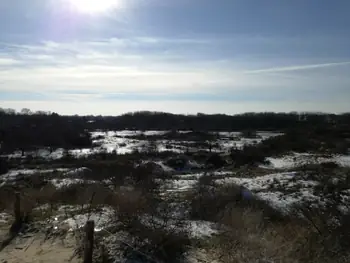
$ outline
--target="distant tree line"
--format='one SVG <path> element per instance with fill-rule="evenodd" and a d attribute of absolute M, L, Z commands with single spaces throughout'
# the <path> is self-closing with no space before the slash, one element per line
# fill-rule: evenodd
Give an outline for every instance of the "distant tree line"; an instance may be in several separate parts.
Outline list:
<path fill-rule="evenodd" d="M 293 128 L 300 127 L 329 127 L 334 126 L 347 128 L 350 124 L 350 114 L 344 114 L 338 115 L 334 114 L 312 113 L 274 113 L 270 112 L 260 113 L 249 113 L 234 115 L 217 114 L 213 115 L 202 114 L 192 115 L 181 115 L 159 112 L 137 112 L 133 113 L 128 113 L 117 117 L 97 116 L 86 117 L 89 121 L 87 128 L 92 129 L 120 130 L 121 129 L 148 130 L 183 130 L 206 131 L 233 131 L 256 130 L 274 131 L 278 130 L 282 131 Z"/>
<path fill-rule="evenodd" d="M 0 152 L 12 152 L 15 150 L 20 150 L 23 152 L 29 150 L 33 150 L 44 147 L 47 147 L 51 149 L 60 148 L 79 148 L 90 147 L 92 143 L 89 132 L 86 129 L 83 119 L 79 118 L 63 117 L 54 113 L 28 114 L 0 111 Z"/>
<path fill-rule="evenodd" d="M 183 130 L 206 131 L 253 131 L 257 130 L 276 131 L 284 131 L 293 129 L 309 131 L 315 131 L 319 134 L 325 133 L 350 138 L 350 113 L 337 115 L 333 114 L 313 113 L 274 113 L 270 112 L 260 113 L 248 113 L 230 116 L 223 114 L 208 115 L 204 114 L 190 115 L 180 115 L 161 112 L 141 112 L 129 113 L 119 116 L 61 116 L 55 113 L 41 111 L 32 113 L 29 109 L 23 109 L 20 113 L 10 109 L 0 109 L 0 135 L 1 151 L 9 152 L 15 149 L 19 149 L 24 151 L 38 147 L 65 148 L 79 148 L 88 147 L 92 144 L 89 132 L 95 130 L 122 130 L 126 129 L 141 130 Z"/>

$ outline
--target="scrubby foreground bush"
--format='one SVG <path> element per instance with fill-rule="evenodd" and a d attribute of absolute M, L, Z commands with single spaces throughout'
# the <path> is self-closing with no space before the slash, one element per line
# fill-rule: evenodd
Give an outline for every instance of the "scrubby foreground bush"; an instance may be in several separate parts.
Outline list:
<path fill-rule="evenodd" d="M 337 209 L 336 199 L 321 209 L 311 208 L 312 204 L 306 204 L 301 207 L 296 207 L 288 214 L 280 212 L 264 201 L 260 200 L 244 188 L 236 185 L 217 186 L 209 176 L 203 176 L 200 181 L 195 191 L 188 198 L 190 205 L 190 214 L 192 218 L 196 219 L 213 221 L 221 225 L 223 231 L 201 245 L 220 262 L 226 263 L 265 262 L 298 263 L 343 263 L 350 262 L 350 214 L 348 210 L 341 212 Z"/>
<path fill-rule="evenodd" d="M 44 177 L 39 177 L 32 175 L 14 185 L 8 185 L 0 187 L 0 211 L 5 210 L 10 213 L 12 212 L 14 196 L 14 191 L 18 189 L 21 193 L 21 213 L 30 217 L 31 230 L 35 226 L 37 232 L 39 227 L 37 225 L 44 224 L 45 234 L 52 237 L 65 236 L 66 232 L 62 233 L 57 231 L 68 231 L 54 228 L 49 226 L 59 217 L 72 218 L 95 214 L 105 216 L 101 211 L 107 211 L 108 218 L 105 228 L 101 231 L 96 232 L 96 250 L 94 254 L 97 262 L 114 262 L 118 260 L 137 260 L 141 262 L 180 262 L 184 257 L 191 244 L 190 238 L 181 218 L 173 218 L 172 209 L 167 202 L 159 197 L 159 183 L 149 167 L 114 164 L 104 164 L 105 169 L 101 169 L 101 163 L 99 162 L 87 164 L 91 168 L 86 176 L 88 180 L 57 188 Z M 78 225 L 74 233 L 77 238 L 77 255 L 82 255 L 82 239 L 84 234 Z M 99 250 L 103 248 L 107 248 L 103 253 Z M 41 208 L 48 204 L 49 208 Z M 99 177 L 98 169 L 101 173 Z"/>
<path fill-rule="evenodd" d="M 9 169 L 9 166 L 6 160 L 2 158 L 0 158 L 0 175 L 7 173 Z"/>

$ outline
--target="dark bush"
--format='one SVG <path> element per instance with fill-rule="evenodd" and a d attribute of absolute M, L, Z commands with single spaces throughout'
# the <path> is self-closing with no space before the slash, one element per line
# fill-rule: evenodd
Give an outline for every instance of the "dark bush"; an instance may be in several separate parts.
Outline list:
<path fill-rule="evenodd" d="M 325 169 L 334 169 L 339 168 L 339 165 L 335 162 L 324 162 L 320 164 L 321 167 Z"/>
<path fill-rule="evenodd" d="M 1 158 L 0 159 L 0 175 L 3 174 L 7 173 L 9 171 L 9 167 L 8 163 L 5 159 Z"/>
<path fill-rule="evenodd" d="M 89 133 L 83 126 L 84 120 L 83 118 L 73 117 L 68 118 L 55 115 L 49 115 L 45 114 L 41 115 L 21 115 L 0 115 L 1 120 L 0 135 L 0 140 L 2 143 L 2 150 L 6 152 L 12 152 L 18 149 L 22 151 L 33 150 L 31 149 L 41 147 L 62 148 L 84 148 L 89 147 L 93 144 Z"/>
<path fill-rule="evenodd" d="M 112 222 L 116 221 L 117 231 L 127 232 L 132 238 L 132 249 L 129 245 L 124 247 L 124 257 L 128 260 L 138 260 L 142 262 L 181 262 L 185 253 L 188 249 L 190 244 L 190 240 L 186 232 L 180 219 L 178 220 L 172 216 L 172 211 L 168 204 L 151 193 L 146 193 L 137 189 L 131 191 L 127 190 L 118 192 L 115 200 L 116 218 L 112 219 Z"/>
<path fill-rule="evenodd" d="M 156 172 L 153 165 L 143 165 L 136 167 L 136 168 L 130 175 L 130 176 L 133 181 L 134 186 L 141 191 L 145 193 L 150 193 L 157 192 L 159 184 L 157 183 L 155 179 Z"/>
<path fill-rule="evenodd" d="M 292 151 L 297 152 L 309 152 L 342 154 L 346 154 L 349 147 L 349 141 L 348 141 L 342 137 L 342 132 L 341 132 L 335 128 L 331 128 L 326 126 L 326 128 L 308 127 L 288 130 L 284 135 L 273 137 L 263 141 L 259 147 L 268 155 L 278 155 L 290 152 Z"/>
<path fill-rule="evenodd" d="M 242 150 L 236 149 L 232 149 L 231 152 L 231 157 L 233 164 L 234 162 L 235 167 L 240 167 L 245 165 L 249 165 L 266 164 L 266 157 L 268 156 L 260 147 L 256 146 L 244 146 Z"/>
<path fill-rule="evenodd" d="M 216 189 L 214 186 L 205 184 L 203 182 L 210 182 L 210 180 L 205 180 L 203 177 L 202 183 L 200 182 L 197 189 L 194 194 L 189 196 L 190 202 L 190 218 L 197 220 L 201 220 L 216 221 L 221 214 L 230 203 L 237 202 L 241 199 L 241 188 L 236 185 L 227 186 Z"/>
<path fill-rule="evenodd" d="M 341 213 L 334 205 L 326 208 L 310 208 L 310 206 L 298 207 L 300 213 L 304 216 L 305 224 L 308 225 L 311 230 L 307 240 L 309 247 L 303 247 L 302 250 L 304 253 L 305 260 L 309 260 L 317 255 L 318 257 L 330 260 L 329 262 L 339 262 L 331 260 L 331 259 L 344 257 L 345 258 L 350 256 L 349 252 L 350 238 L 350 216 L 349 212 L 345 213 Z"/>
<path fill-rule="evenodd" d="M 105 179 L 112 179 L 116 182 L 119 181 L 121 186 L 123 183 L 125 178 L 135 171 L 135 167 L 133 162 L 129 161 L 101 160 L 89 160 L 87 161 L 82 161 L 80 165 L 89 168 L 89 173 L 84 174 L 84 178 L 91 180 L 96 180 L 101 181 Z"/>
<path fill-rule="evenodd" d="M 13 187 L 7 186 L 3 186 L 1 187 L 0 188 L 0 211 L 2 211 L 6 209 L 10 209 L 12 212 L 13 203 L 14 197 L 15 199 L 14 191 Z"/>
<path fill-rule="evenodd" d="M 168 159 L 166 163 L 167 165 L 176 170 L 181 170 L 185 169 L 185 168 L 188 164 L 188 158 L 185 156 L 178 156 L 180 157 L 176 157 Z"/>
<path fill-rule="evenodd" d="M 188 197 L 190 201 L 190 217 L 196 220 L 221 221 L 222 217 L 228 212 L 236 209 L 237 208 L 249 208 L 253 210 L 261 212 L 266 222 L 280 222 L 288 219 L 281 212 L 272 207 L 265 201 L 258 199 L 254 194 L 244 187 L 233 184 L 221 186 L 216 186 L 212 182 L 210 175 L 201 178 L 194 193 L 190 194 Z"/>
<path fill-rule="evenodd" d="M 240 136 L 244 138 L 250 138 L 252 139 L 259 138 L 259 137 L 256 132 L 257 131 L 251 130 L 245 130 L 241 132 Z"/>
<path fill-rule="evenodd" d="M 171 232 L 164 228 L 156 228 L 151 226 L 147 226 L 140 224 L 135 224 L 131 231 L 131 233 L 135 238 L 133 245 L 140 252 L 137 252 L 129 247 L 127 247 L 124 253 L 125 257 L 129 260 L 137 260 L 137 262 L 167 262 L 172 263 L 183 262 L 185 254 L 188 250 L 191 243 L 189 238 L 186 234 L 180 231 L 179 233 Z"/>
<path fill-rule="evenodd" d="M 212 154 L 206 161 L 206 165 L 209 167 L 217 169 L 224 167 L 227 163 L 226 161 L 221 155 L 217 154 Z"/>

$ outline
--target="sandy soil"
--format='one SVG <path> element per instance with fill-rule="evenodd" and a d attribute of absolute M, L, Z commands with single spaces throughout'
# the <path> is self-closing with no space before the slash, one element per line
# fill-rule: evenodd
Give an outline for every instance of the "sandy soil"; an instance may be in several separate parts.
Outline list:
<path fill-rule="evenodd" d="M 32 262 L 43 263 L 45 262 L 56 263 L 70 262 L 73 263 L 82 261 L 76 258 L 78 257 L 73 257 L 76 245 L 73 239 L 66 238 L 64 241 L 60 240 L 47 240 L 46 242 L 44 236 L 40 235 L 33 236 L 29 236 L 19 237 L 12 241 L 10 245 L 0 252 L 0 262 L 3 263 L 5 262 L 10 263 L 30 263 Z"/>

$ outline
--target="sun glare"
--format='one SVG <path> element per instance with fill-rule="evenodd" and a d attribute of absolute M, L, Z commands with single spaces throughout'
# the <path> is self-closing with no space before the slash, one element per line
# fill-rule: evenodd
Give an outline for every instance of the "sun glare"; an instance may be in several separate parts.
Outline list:
<path fill-rule="evenodd" d="M 80 12 L 84 13 L 88 13 L 91 14 L 104 12 L 108 11 L 112 9 L 120 8 L 121 6 L 121 0 L 69 0 L 69 1 L 73 8 Z"/>

